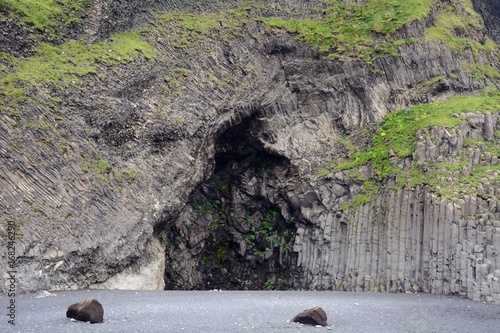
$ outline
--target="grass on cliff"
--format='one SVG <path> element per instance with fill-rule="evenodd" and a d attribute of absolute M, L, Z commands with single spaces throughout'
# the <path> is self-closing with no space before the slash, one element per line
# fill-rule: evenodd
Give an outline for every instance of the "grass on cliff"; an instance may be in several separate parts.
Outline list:
<path fill-rule="evenodd" d="M 500 198 L 499 193 L 488 192 L 484 190 L 485 187 L 500 188 L 500 164 L 492 164 L 486 161 L 486 156 L 500 157 L 500 150 L 499 141 L 486 142 L 482 137 L 475 139 L 466 139 L 464 142 L 464 148 L 452 155 L 445 158 L 438 162 L 426 165 L 426 169 L 424 173 L 421 168 L 415 165 L 409 170 L 402 171 L 398 174 L 396 188 L 400 188 L 407 187 L 414 188 L 419 185 L 428 185 L 436 193 L 442 197 L 453 200 L 468 195 L 472 195 L 479 196 L 485 199 L 494 198 L 497 202 Z M 480 152 L 480 164 L 473 166 L 471 164 L 470 148 Z"/>
<path fill-rule="evenodd" d="M 482 36 L 484 28 L 480 15 L 474 11 L 470 0 L 450 0 L 449 4 L 440 3 L 434 0 L 367 0 L 361 5 L 356 3 L 342 4 L 342 0 L 324 0 L 328 7 L 323 18 L 319 20 L 301 19 L 266 18 L 262 20 L 272 29 L 283 30 L 296 35 L 297 40 L 303 40 L 316 47 L 322 54 L 327 54 L 330 59 L 346 60 L 351 59 L 358 59 L 368 64 L 372 64 L 374 60 L 387 56 L 397 56 L 399 45 L 416 42 L 416 39 L 394 39 L 393 34 L 404 26 L 410 25 L 413 21 L 423 21 L 431 12 L 435 15 L 434 26 L 425 29 L 425 41 L 442 42 L 460 53 L 469 48 L 476 58 L 480 51 L 491 52 L 498 52 L 498 47 L 492 40 L 487 37 L 480 43 L 469 36 Z M 499 76 L 498 71 L 474 67 L 471 71 L 479 72 L 479 77 L 484 76 L 495 78 Z"/>
<path fill-rule="evenodd" d="M 115 34 L 108 40 L 91 45 L 82 40 L 76 41 L 69 41 L 60 45 L 54 45 L 47 43 L 41 43 L 37 49 L 36 55 L 30 58 L 18 59 L 6 56 L 2 59 L 10 64 L 11 69 L 0 80 L 0 97 L 14 108 L 19 100 L 27 99 L 26 91 L 28 87 L 35 86 L 46 88 L 57 88 L 62 89 L 81 81 L 82 76 L 92 73 L 97 73 L 100 67 L 129 61 L 140 56 L 155 58 L 155 51 L 150 45 L 141 39 L 138 33 L 130 32 Z"/>
<path fill-rule="evenodd" d="M 436 17 L 434 26 L 430 27 L 425 30 L 425 40 L 438 43 L 443 42 L 450 48 L 460 54 L 464 54 L 465 50 L 470 50 L 474 59 L 473 64 L 464 59 L 465 72 L 472 74 L 475 79 L 481 80 L 487 78 L 495 80 L 500 79 L 500 72 L 497 68 L 492 67 L 490 63 L 482 64 L 477 63 L 478 57 L 481 52 L 489 58 L 491 54 L 496 54 L 498 58 L 500 48 L 489 38 L 485 36 L 479 41 L 469 36 L 480 36 L 484 35 L 484 26 L 480 15 L 474 11 L 470 0 L 452 0 L 453 6 L 449 4 L 440 4 L 437 8 Z M 497 61 L 489 59 L 489 62 Z"/>
<path fill-rule="evenodd" d="M 128 166 L 120 168 L 114 167 L 109 161 L 102 157 L 99 158 L 95 156 L 93 157 L 87 154 L 85 154 L 80 164 L 83 171 L 85 172 L 89 172 L 92 174 L 93 178 L 99 180 L 108 185 L 111 178 L 117 181 L 118 184 L 129 183 L 133 181 L 138 177 L 139 173 L 137 170 L 132 167 Z"/>
<path fill-rule="evenodd" d="M 415 164 L 410 168 L 404 170 L 390 159 L 397 161 L 414 154 L 418 133 L 427 128 L 434 127 L 441 127 L 452 128 L 466 121 L 460 114 L 491 111 L 497 113 L 500 109 L 500 90 L 487 90 L 478 95 L 454 97 L 442 102 L 415 106 L 393 112 L 386 116 L 382 122 L 369 147 L 357 147 L 353 145 L 345 138 L 338 142 L 345 145 L 351 153 L 351 159 L 328 167 L 324 170 L 320 171 L 319 176 L 323 176 L 333 171 L 353 170 L 349 177 L 358 178 L 363 184 L 360 193 L 354 196 L 352 200 L 343 204 L 339 209 L 344 210 L 351 208 L 355 209 L 363 205 L 374 201 L 378 194 L 380 188 L 374 180 L 369 180 L 360 176 L 356 169 L 365 165 L 370 165 L 374 170 L 379 181 L 389 178 L 396 179 L 395 188 L 409 187 L 413 188 L 419 185 L 429 185 L 435 192 L 443 197 L 453 199 L 461 194 L 478 195 L 487 198 L 495 196 L 480 189 L 486 184 L 498 188 L 500 184 L 500 164 L 492 165 L 488 163 L 471 168 L 467 173 L 463 170 L 470 165 L 470 157 L 465 149 L 439 162 L 427 165 L 425 171 Z M 482 160 L 489 156 L 500 157 L 500 148 L 499 144 L 500 134 L 495 132 L 496 141 L 486 142 L 482 139 L 466 140 L 463 147 L 480 148 Z"/>
<path fill-rule="evenodd" d="M 85 10 L 85 6 L 92 0 L 4 0 L 0 0 L 0 10 L 4 10 L 14 17 L 19 19 L 21 23 L 32 25 L 35 29 L 46 32 L 53 33 L 57 30 L 59 26 L 66 26 L 73 23 L 81 23 Z"/>
<path fill-rule="evenodd" d="M 375 59 L 387 56 L 397 56 L 397 47 L 403 43 L 413 42 L 413 40 L 392 40 L 391 35 L 400 28 L 411 23 L 416 20 L 422 21 L 429 13 L 431 6 L 431 0 L 367 0 L 364 5 L 355 4 L 344 4 L 339 0 L 327 0 L 328 8 L 325 12 L 325 17 L 321 20 L 315 21 L 308 19 L 293 19 L 287 20 L 280 18 L 262 19 L 269 27 L 283 29 L 291 33 L 295 33 L 298 40 L 304 40 L 308 43 L 318 48 L 321 53 L 328 54 L 330 59 L 339 59 L 350 58 L 359 59 L 371 64 Z"/>
<path fill-rule="evenodd" d="M 454 97 L 442 102 L 415 106 L 393 112 L 387 115 L 382 121 L 378 133 L 373 136 L 371 147 L 361 149 L 352 155 L 350 160 L 329 168 L 339 171 L 351 169 L 371 163 L 380 180 L 397 173 L 401 170 L 396 166 L 391 166 L 390 157 L 404 158 L 412 155 L 415 150 L 415 143 L 417 139 L 417 133 L 422 129 L 433 126 L 440 127 L 453 127 L 465 121 L 459 114 L 470 112 L 484 112 L 488 110 L 500 110 L 500 92 L 496 90 L 489 90 L 475 96 L 462 96 Z"/>
<path fill-rule="evenodd" d="M 471 50 L 476 57 L 479 51 L 497 51 L 498 47 L 491 39 L 487 38 L 481 43 L 468 37 L 471 35 L 480 34 L 484 27 L 481 17 L 473 8 L 470 0 L 452 0 L 453 6 L 449 4 L 442 4 L 438 7 L 434 26 L 430 27 L 425 30 L 425 40 L 436 42 L 442 41 L 448 45 L 451 49 L 461 52 L 467 49 Z"/>
<path fill-rule="evenodd" d="M 167 42 L 180 49 L 199 44 L 206 40 L 213 38 L 214 39 L 220 38 L 226 41 L 238 35 L 243 29 L 244 25 L 248 22 L 249 11 L 257 5 L 252 2 L 246 2 L 234 10 L 227 10 L 217 13 L 204 13 L 194 14 L 187 11 L 176 12 L 172 12 L 160 15 L 154 23 L 154 29 L 158 31 L 165 38 Z"/>

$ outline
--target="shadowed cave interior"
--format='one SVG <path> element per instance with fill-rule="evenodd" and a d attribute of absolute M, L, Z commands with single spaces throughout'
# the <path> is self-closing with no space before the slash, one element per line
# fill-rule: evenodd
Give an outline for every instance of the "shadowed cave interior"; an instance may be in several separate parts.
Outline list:
<path fill-rule="evenodd" d="M 166 256 L 165 289 L 186 289 L 177 282 L 180 276 L 175 261 L 187 251 L 199 274 L 200 280 L 190 285 L 191 289 L 289 289 L 293 279 L 292 266 L 294 255 L 292 251 L 296 228 L 295 223 L 298 213 L 294 211 L 281 194 L 279 179 L 283 179 L 283 175 L 290 172 L 290 163 L 286 158 L 267 152 L 257 139 L 254 117 L 249 117 L 241 123 L 229 129 L 219 137 L 216 143 L 215 166 L 212 176 L 194 190 L 177 224 L 169 223 L 166 228 Z M 205 226 L 204 238 L 194 245 L 179 229 L 177 225 Z"/>

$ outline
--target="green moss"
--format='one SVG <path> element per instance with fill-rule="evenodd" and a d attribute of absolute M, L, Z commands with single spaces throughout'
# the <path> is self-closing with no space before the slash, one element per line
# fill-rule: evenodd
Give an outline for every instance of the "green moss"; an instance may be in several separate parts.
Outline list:
<path fill-rule="evenodd" d="M 380 179 L 399 173 L 400 169 L 396 166 L 392 166 L 390 162 L 390 156 L 401 158 L 411 156 L 415 149 L 414 144 L 417 138 L 418 131 L 431 126 L 444 127 L 453 127 L 464 121 L 458 114 L 468 112 L 484 112 L 488 110 L 500 110 L 500 92 L 496 90 L 490 90 L 476 96 L 462 96 L 450 98 L 444 102 L 415 106 L 393 112 L 386 116 L 381 123 L 378 133 L 373 136 L 372 146 L 363 148 L 352 156 L 350 160 L 336 165 L 337 171 L 355 168 L 366 164 L 371 163 Z"/>
<path fill-rule="evenodd" d="M 376 198 L 379 190 L 379 186 L 372 181 L 364 181 L 363 185 L 360 193 L 356 194 L 352 200 L 348 204 L 349 208 L 356 209 L 368 203 L 373 202 Z"/>
<path fill-rule="evenodd" d="M 93 178 L 100 180 L 103 184 L 107 185 L 111 184 L 112 179 L 116 180 L 120 185 L 127 182 L 129 183 L 135 180 L 139 174 L 138 171 L 133 168 L 128 166 L 121 168 L 114 167 L 107 159 L 103 158 L 96 158 L 86 154 L 81 161 L 80 165 L 82 170 L 92 174 Z"/>
<path fill-rule="evenodd" d="M 467 62 L 464 62 L 464 66 L 465 68 L 464 72 L 472 74 L 473 76 L 476 80 L 488 78 L 493 80 L 497 80 L 500 79 L 500 71 L 494 68 L 490 65 L 485 65 L 475 64 Z"/>
<path fill-rule="evenodd" d="M 342 59 L 351 58 L 360 59 L 371 64 L 375 59 L 387 56 L 397 56 L 397 47 L 402 44 L 415 42 L 412 40 L 395 40 L 390 36 L 400 28 L 411 23 L 416 20 L 422 21 L 430 11 L 431 0 L 394 0 L 390 1 L 382 0 L 367 0 L 364 5 L 354 4 L 343 4 L 338 0 L 327 0 L 328 8 L 324 19 L 315 21 L 308 19 L 295 19 L 285 20 L 281 18 L 268 18 L 263 20 L 269 27 L 281 29 L 297 34 L 297 39 L 304 40 L 308 43 L 317 47 L 320 52 L 330 55 L 331 59 Z M 383 36 L 382 40 L 377 42 Z"/>
<path fill-rule="evenodd" d="M 468 37 L 476 35 L 482 36 L 484 28 L 480 15 L 474 11 L 470 0 L 452 0 L 452 5 L 441 5 L 437 7 L 438 11 L 436 15 L 435 25 L 426 29 L 425 34 L 425 40 L 435 42 L 444 42 L 447 46 L 461 54 L 466 50 L 470 50 L 476 61 L 480 52 L 489 56 L 492 52 L 498 54 L 499 48 L 492 40 L 487 37 L 481 42 Z M 472 74 L 476 80 L 481 80 L 485 78 L 496 79 L 500 78 L 500 72 L 489 64 L 474 64 L 464 61 L 465 72 Z"/>
<path fill-rule="evenodd" d="M 103 181 L 108 181 L 110 175 L 114 171 L 114 167 L 105 159 L 101 158 L 98 160 L 93 160 L 88 157 L 83 161 L 82 166 L 82 170 L 88 172 L 92 172 L 94 177 Z"/>
<path fill-rule="evenodd" d="M 36 29 L 46 32 L 53 33 L 61 26 L 66 26 L 72 23 L 81 23 L 85 11 L 85 7 L 91 0 L 7 0 L 0 0 L 0 8 L 7 11 L 14 17 L 19 18 L 21 23 L 32 25 Z"/>
<path fill-rule="evenodd" d="M 12 69 L 0 81 L 0 96 L 14 107 L 21 100 L 26 99 L 26 89 L 31 86 L 50 88 L 63 89 L 80 82 L 82 77 L 91 73 L 97 73 L 101 65 L 110 65 L 129 61 L 140 56 L 151 58 L 155 57 L 155 52 L 152 47 L 141 39 L 138 33 L 132 32 L 114 34 L 111 39 L 91 45 L 82 40 L 67 42 L 57 46 L 46 43 L 41 43 L 37 50 L 36 56 L 23 59 L 9 59 Z"/>
<path fill-rule="evenodd" d="M 164 78 L 165 85 L 164 88 L 166 94 L 170 96 L 174 96 L 178 95 L 181 91 L 185 89 L 185 87 L 182 82 L 188 77 L 191 72 L 189 69 L 180 67 L 175 67 L 169 71 L 167 75 Z"/>
<path fill-rule="evenodd" d="M 479 187 L 487 184 L 494 188 L 499 188 L 500 184 L 500 178 L 492 179 L 491 175 L 495 173 L 500 173 L 500 165 L 479 165 L 474 168 L 469 175 L 465 176 L 461 176 L 458 183 L 455 187 L 455 191 L 466 192 L 471 192 L 471 188 L 474 192 L 478 193 L 477 190 Z M 495 197 L 491 194 L 486 194 L 485 197 Z"/>
<path fill-rule="evenodd" d="M 248 21 L 248 15 L 250 10 L 256 5 L 252 2 L 247 2 L 236 9 L 232 10 L 228 10 L 218 13 L 208 13 L 194 14 L 186 11 L 182 12 L 172 12 L 159 16 L 155 23 L 155 27 L 163 36 L 167 37 L 168 42 L 175 47 L 184 49 L 194 45 L 199 45 L 208 38 L 222 39 L 226 41 L 238 35 Z"/>
<path fill-rule="evenodd" d="M 328 166 L 326 168 L 319 171 L 318 172 L 317 177 L 321 178 L 327 176 L 332 170 L 332 168 Z"/>
<path fill-rule="evenodd" d="M 435 25 L 425 29 L 425 41 L 442 41 L 454 50 L 461 52 L 469 48 L 477 58 L 478 52 L 498 52 L 498 47 L 491 39 L 487 38 L 480 42 L 468 37 L 476 35 L 482 36 L 484 28 L 480 15 L 474 11 L 470 0 L 451 0 L 451 4 L 445 4 L 432 0 L 406 0 L 367 0 L 362 5 L 354 3 L 344 4 L 339 0 L 325 0 L 324 3 L 328 6 L 322 19 L 317 20 L 309 19 L 285 19 L 276 17 L 261 19 L 268 25 L 268 31 L 286 31 L 297 35 L 297 40 L 303 40 L 314 46 L 323 54 L 327 54 L 330 59 L 346 60 L 351 59 L 359 59 L 371 65 L 375 59 L 390 56 L 397 57 L 399 45 L 417 42 L 413 39 L 395 39 L 393 36 L 396 31 L 415 21 L 423 21 L 432 10 L 435 17 Z M 492 68 L 488 68 L 489 77 L 495 77 L 499 74 L 492 74 Z"/>
<path fill-rule="evenodd" d="M 412 188 L 418 185 L 428 185 L 432 190 L 443 198 L 454 199 L 461 197 L 465 194 L 470 195 L 479 195 L 488 198 L 492 198 L 499 199 L 498 194 L 488 193 L 480 193 L 480 188 L 486 184 L 497 189 L 500 185 L 500 166 L 488 164 L 472 166 L 470 162 L 470 156 L 466 155 L 466 150 L 462 150 L 453 155 L 439 162 L 427 165 L 425 174 L 420 168 L 414 166 L 410 172 L 402 172 L 398 177 L 404 180 L 400 187 L 408 186 Z M 484 161 L 487 153 L 490 156 L 500 156 L 500 148 L 498 141 L 486 142 L 481 138 L 476 139 L 468 139 L 464 141 L 464 147 L 478 149 L 482 152 L 481 157 Z M 470 172 L 464 171 L 468 169 Z"/>
<path fill-rule="evenodd" d="M 219 245 L 217 249 L 216 258 L 219 263 L 222 263 L 227 256 L 228 252 L 230 248 L 230 244 L 228 243 L 219 243 Z"/>
<path fill-rule="evenodd" d="M 55 132 L 55 127 L 51 124 L 40 125 L 35 123 L 28 123 L 24 125 L 24 129 L 27 130 L 27 129 L 44 130 L 54 130 Z"/>
<path fill-rule="evenodd" d="M 376 172 L 379 181 L 390 179 L 390 185 L 389 189 L 414 188 L 419 185 L 429 186 L 433 192 L 444 198 L 455 199 L 464 195 L 473 195 L 500 200 L 498 194 L 481 190 L 487 184 L 494 188 L 500 187 L 500 164 L 492 165 L 488 162 L 482 163 L 492 156 L 500 157 L 499 134 L 495 133 L 495 141 L 487 142 L 481 138 L 464 140 L 464 148 L 471 148 L 481 152 L 479 165 L 471 166 L 469 153 L 467 149 L 460 150 L 436 163 L 427 163 L 423 169 L 415 163 L 410 169 L 403 169 L 391 161 L 392 157 L 398 160 L 412 155 L 414 151 L 418 133 L 422 134 L 422 130 L 429 127 L 444 127 L 451 128 L 466 121 L 460 114 L 471 112 L 498 112 L 500 108 L 500 92 L 496 90 L 487 90 L 478 95 L 455 97 L 440 103 L 427 104 L 396 111 L 390 114 L 381 122 L 378 132 L 374 135 L 370 146 L 349 149 L 352 155 L 350 160 L 336 165 L 330 165 L 324 170 L 334 170 L 355 169 L 364 165 L 371 165 Z M 349 201 L 342 204 L 339 210 L 356 209 L 375 200 L 381 185 L 378 181 L 363 179 L 356 176 L 357 172 L 353 171 L 349 176 L 363 182 L 361 191 Z"/>
<path fill-rule="evenodd" d="M 139 173 L 138 171 L 130 167 L 126 167 L 115 171 L 115 178 L 121 183 L 127 182 L 131 182 L 135 180 L 138 177 Z"/>
<path fill-rule="evenodd" d="M 172 72 L 174 76 L 180 78 L 178 77 L 182 77 L 184 78 L 188 76 L 191 72 L 192 71 L 186 68 L 178 67 L 172 70 Z"/>
<path fill-rule="evenodd" d="M 453 0 L 451 5 L 444 5 L 438 6 L 435 25 L 426 29 L 425 34 L 426 41 L 443 41 L 451 48 L 458 51 L 462 51 L 466 49 L 472 49 L 476 55 L 478 50 L 491 51 L 498 50 L 498 47 L 489 38 L 482 44 L 464 36 L 470 36 L 471 32 L 478 31 L 484 29 L 480 15 L 473 10 L 470 0 Z"/>

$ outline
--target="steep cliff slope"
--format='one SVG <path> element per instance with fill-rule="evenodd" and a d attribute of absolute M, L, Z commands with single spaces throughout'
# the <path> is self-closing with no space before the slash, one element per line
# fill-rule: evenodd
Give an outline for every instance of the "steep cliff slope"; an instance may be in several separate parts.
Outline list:
<path fill-rule="evenodd" d="M 489 35 L 496 43 L 500 43 L 500 2 L 493 0 L 473 0 L 474 9 L 482 15 L 485 25 Z"/>
<path fill-rule="evenodd" d="M 275 288 L 453 292 L 498 303 L 499 262 L 498 151 L 498 48 L 487 36 L 481 19 L 469 1 L 365 1 L 278 1 L 271 3 L 231 1 L 75 1 L 72 7 L 60 7 L 67 2 L 57 2 L 48 14 L 29 16 L 11 0 L 1 1 L 1 24 L 6 32 L 0 55 L 1 118 L 0 139 L 1 172 L 2 257 L 7 263 L 8 226 L 16 225 L 15 246 L 19 291 L 96 287 L 153 288 Z"/>

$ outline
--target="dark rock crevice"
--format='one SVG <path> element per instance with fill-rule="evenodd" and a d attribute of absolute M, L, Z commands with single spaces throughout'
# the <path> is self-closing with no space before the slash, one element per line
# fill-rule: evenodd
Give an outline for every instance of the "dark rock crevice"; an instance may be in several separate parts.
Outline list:
<path fill-rule="evenodd" d="M 258 113 L 254 113 L 239 124 L 230 128 L 216 140 L 214 172 L 210 178 L 201 184 L 193 191 L 185 208 L 176 222 L 170 226 L 165 234 L 167 258 L 165 281 L 167 289 L 210 289 L 214 288 L 229 289 L 286 289 L 291 286 L 294 255 L 292 251 L 295 225 L 294 221 L 298 214 L 280 194 L 280 177 L 290 172 L 290 162 L 285 158 L 266 151 L 258 140 L 259 130 L 256 120 Z M 189 258 L 190 265 L 179 265 L 179 258 Z M 186 282 L 186 274 L 192 278 Z"/>

